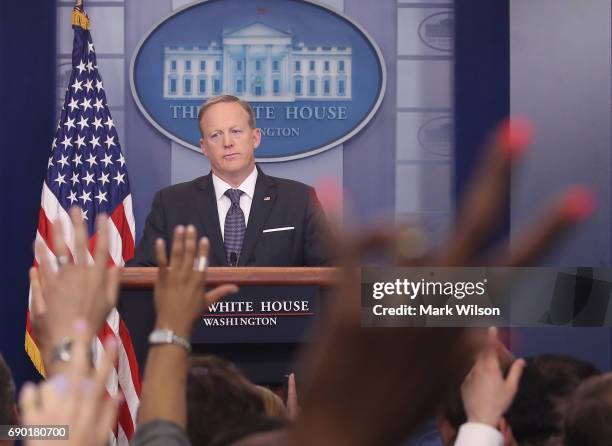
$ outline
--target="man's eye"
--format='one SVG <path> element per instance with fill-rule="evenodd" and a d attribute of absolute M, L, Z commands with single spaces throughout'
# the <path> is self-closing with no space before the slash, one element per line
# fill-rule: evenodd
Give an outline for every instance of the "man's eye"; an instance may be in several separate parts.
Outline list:
<path fill-rule="evenodd" d="M 218 138 L 220 134 L 217 132 L 210 134 L 209 137 L 210 139 L 214 139 Z"/>
<path fill-rule="evenodd" d="M 233 128 L 232 133 L 237 134 L 241 133 L 242 131 L 242 129 L 234 129 Z"/>

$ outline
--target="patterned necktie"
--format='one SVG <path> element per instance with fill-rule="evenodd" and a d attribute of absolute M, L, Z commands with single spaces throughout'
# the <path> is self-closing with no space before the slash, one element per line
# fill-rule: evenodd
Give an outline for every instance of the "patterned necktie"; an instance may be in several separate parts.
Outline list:
<path fill-rule="evenodd" d="M 245 217 L 240 205 L 240 197 L 244 192 L 238 189 L 229 189 L 224 193 L 231 200 L 231 205 L 226 215 L 224 227 L 224 244 L 227 262 L 231 266 L 236 266 L 239 258 L 244 238 L 246 232 Z"/>

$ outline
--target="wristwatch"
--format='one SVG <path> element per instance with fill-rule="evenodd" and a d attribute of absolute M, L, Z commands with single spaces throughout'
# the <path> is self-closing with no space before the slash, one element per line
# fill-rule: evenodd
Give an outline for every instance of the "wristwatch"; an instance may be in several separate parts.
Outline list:
<path fill-rule="evenodd" d="M 173 344 L 178 345 L 186 349 L 188 353 L 191 352 L 191 345 L 189 341 L 182 337 L 176 334 L 172 330 L 166 329 L 155 329 L 149 336 L 148 341 L 150 345 L 156 345 Z"/>
<path fill-rule="evenodd" d="M 53 362 L 60 361 L 58 362 L 68 363 L 72 360 L 73 346 L 74 343 L 72 338 L 68 337 L 64 337 L 61 341 L 53 346 L 51 356 L 51 361 Z M 94 363 L 93 362 L 94 354 L 92 345 L 88 352 L 88 359 L 90 364 Z"/>

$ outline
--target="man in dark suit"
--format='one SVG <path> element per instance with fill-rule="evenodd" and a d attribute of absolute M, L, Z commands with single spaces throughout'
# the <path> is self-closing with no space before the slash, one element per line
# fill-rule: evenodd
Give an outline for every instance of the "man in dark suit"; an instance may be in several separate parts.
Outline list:
<path fill-rule="evenodd" d="M 198 117 L 202 137 L 200 143 L 203 152 L 210 160 L 212 173 L 192 181 L 175 185 L 159 191 L 154 198 L 151 211 L 146 221 L 144 233 L 130 266 L 156 266 L 154 250 L 155 240 L 161 236 L 170 247 L 174 226 L 194 224 L 199 235 L 208 237 L 210 244 L 210 266 L 319 266 L 329 264 L 330 260 L 324 246 L 326 228 L 324 215 L 313 188 L 295 181 L 267 176 L 256 166 L 254 152 L 261 142 L 261 132 L 255 125 L 254 113 L 248 103 L 234 96 L 224 95 L 209 99 L 201 108 Z"/>

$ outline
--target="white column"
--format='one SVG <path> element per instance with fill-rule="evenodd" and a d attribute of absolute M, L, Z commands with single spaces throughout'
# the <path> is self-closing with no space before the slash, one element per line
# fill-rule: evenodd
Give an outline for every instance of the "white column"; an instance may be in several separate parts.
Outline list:
<path fill-rule="evenodd" d="M 248 101 L 250 98 L 250 85 L 249 62 L 249 56 L 248 51 L 249 47 L 245 43 L 244 48 L 244 66 L 245 78 L 244 85 L 245 97 Z"/>
<path fill-rule="evenodd" d="M 272 68 L 271 51 L 272 45 L 266 45 L 266 67 L 265 96 L 273 96 L 272 87 Z"/>

